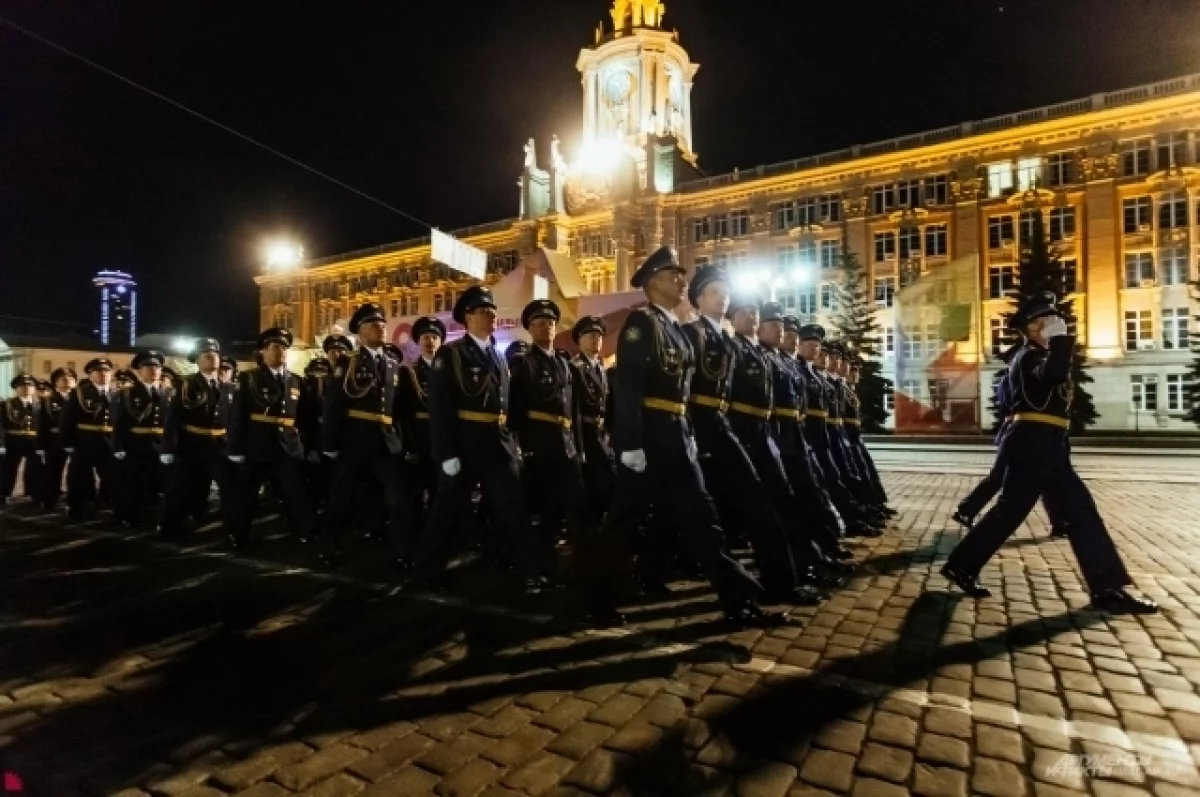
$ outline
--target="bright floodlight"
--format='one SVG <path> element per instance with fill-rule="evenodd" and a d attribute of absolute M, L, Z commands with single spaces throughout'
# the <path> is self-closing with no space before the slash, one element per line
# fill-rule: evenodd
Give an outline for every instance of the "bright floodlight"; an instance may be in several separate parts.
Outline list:
<path fill-rule="evenodd" d="M 622 147 L 619 141 L 613 140 L 600 140 L 589 142 L 583 145 L 573 165 L 577 171 L 590 174 L 600 174 L 611 172 L 616 166 L 622 153 Z"/>
<path fill-rule="evenodd" d="M 186 354 L 190 353 L 195 344 L 195 339 L 187 337 L 177 337 L 172 340 L 171 348 L 176 354 Z"/>
<path fill-rule="evenodd" d="M 809 281 L 811 276 L 809 269 L 798 267 L 791 272 L 791 278 L 794 284 L 803 284 Z"/>
<path fill-rule="evenodd" d="M 297 267 L 303 259 L 303 247 L 296 243 L 287 241 L 275 241 L 266 245 L 264 253 L 267 268 L 275 270 L 285 270 Z"/>
<path fill-rule="evenodd" d="M 748 292 L 753 290 L 758 286 L 759 282 L 758 274 L 751 272 L 745 272 L 735 275 L 733 281 L 735 289 L 740 292 Z"/>

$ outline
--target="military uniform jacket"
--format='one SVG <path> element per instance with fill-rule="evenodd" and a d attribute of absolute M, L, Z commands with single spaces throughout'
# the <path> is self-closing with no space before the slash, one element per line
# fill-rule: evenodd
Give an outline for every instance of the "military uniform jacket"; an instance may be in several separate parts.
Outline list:
<path fill-rule="evenodd" d="M 3 402 L 3 412 L 0 418 L 0 448 L 23 446 L 33 449 L 41 450 L 39 438 L 41 429 L 41 409 L 39 400 L 33 399 L 29 405 L 19 398 L 13 397 Z"/>
<path fill-rule="evenodd" d="M 481 462 L 517 459 L 517 444 L 507 425 L 509 382 L 508 368 L 492 345 L 485 351 L 470 335 L 443 345 L 435 356 L 428 385 L 432 453 L 437 462 L 458 458 L 471 462 Z"/>
<path fill-rule="evenodd" d="M 306 452 L 318 452 L 322 450 L 322 419 L 324 407 L 324 395 L 328 378 L 320 376 L 305 376 L 302 381 L 302 391 L 298 405 L 296 427 L 299 432 Z"/>
<path fill-rule="evenodd" d="M 73 449 L 79 454 L 104 458 L 112 453 L 111 439 L 114 395 L 113 391 L 101 391 L 90 381 L 86 380 L 78 384 L 71 394 L 61 417 L 59 436 L 63 447 Z"/>
<path fill-rule="evenodd" d="M 694 350 L 682 328 L 660 308 L 650 306 L 632 311 L 627 318 L 620 334 L 617 355 L 620 370 L 614 389 L 615 423 L 613 446 L 617 451 L 635 451 L 651 446 L 686 446 L 686 439 L 692 432 L 686 413 L 691 375 L 695 362 Z"/>
<path fill-rule="evenodd" d="M 729 409 L 731 423 L 735 429 L 742 430 L 766 428 L 771 414 L 773 403 L 773 380 L 772 367 L 764 349 L 755 342 L 736 334 L 733 339 L 734 360 L 729 397 L 730 401 Z"/>
<path fill-rule="evenodd" d="M 608 438 L 609 389 L 608 376 L 602 362 L 589 360 L 581 355 L 576 355 L 572 360 L 574 412 L 579 422 L 579 437 L 582 442 L 582 451 L 589 460 L 599 457 L 611 459 L 612 454 Z"/>
<path fill-rule="evenodd" d="M 709 456 L 717 447 L 716 442 L 718 435 L 732 434 L 726 414 L 733 364 L 733 342 L 726 332 L 704 318 L 683 325 L 683 330 L 694 350 L 696 364 L 690 380 L 688 411 L 690 415 L 699 454 Z"/>
<path fill-rule="evenodd" d="M 1070 375 L 1074 343 L 1074 336 L 1063 335 L 1052 338 L 1046 349 L 1030 341 L 1016 353 L 1010 365 L 1007 378 L 1010 382 L 1011 396 L 1009 403 L 1014 428 L 1011 434 L 1023 427 L 1041 427 L 1043 431 L 1053 430 L 1065 439 L 1069 429 L 1070 413 L 1074 390 Z M 1033 419 L 1057 419 L 1059 426 Z"/>
<path fill-rule="evenodd" d="M 65 408 L 71 399 L 71 392 L 64 395 L 54 390 L 48 399 L 41 402 L 40 437 L 39 449 L 48 451 L 61 448 L 60 437 Z"/>
<path fill-rule="evenodd" d="M 782 454 L 799 454 L 805 447 L 801 428 L 806 402 L 799 371 L 799 366 L 795 359 L 777 349 L 766 349 L 766 356 L 772 365 L 773 411 L 771 422 L 772 434 Z"/>
<path fill-rule="evenodd" d="M 403 365 L 401 372 L 397 412 L 400 422 L 402 437 L 406 452 L 412 452 L 427 460 L 432 458 L 432 449 L 428 392 L 432 366 L 419 356 L 414 363 Z"/>
<path fill-rule="evenodd" d="M 239 374 L 229 418 L 228 443 L 230 456 L 245 456 L 250 463 L 269 463 L 284 457 L 303 458 L 304 452 L 299 433 L 295 427 L 297 411 L 301 392 L 301 381 L 296 375 L 286 371 L 281 380 L 269 368 L 259 367 Z"/>
<path fill-rule="evenodd" d="M 828 437 L 827 420 L 829 416 L 828 400 L 823 379 L 810 362 L 798 357 L 796 361 L 802 391 L 804 396 L 805 418 L 803 430 L 806 442 L 820 450 L 828 447 Z"/>
<path fill-rule="evenodd" d="M 837 382 L 841 395 L 840 403 L 844 427 L 849 438 L 857 440 L 861 431 L 860 424 L 860 400 L 857 394 L 855 387 L 843 378 L 839 378 Z"/>
<path fill-rule="evenodd" d="M 193 454 L 225 453 L 227 449 L 227 438 L 226 421 L 233 396 L 232 385 L 217 383 L 214 387 L 202 373 L 195 373 L 181 380 L 179 389 L 173 392 L 166 410 L 162 448 L 164 454 Z"/>
<path fill-rule="evenodd" d="M 363 348 L 336 365 L 326 387 L 322 426 L 323 450 L 352 458 L 381 456 L 400 453 L 402 446 L 397 415 L 399 403 L 398 398 L 402 367 L 399 361 L 381 349 L 378 357 Z"/>
<path fill-rule="evenodd" d="M 119 392 L 113 407 L 113 452 L 124 452 L 136 457 L 159 456 L 162 448 L 166 410 L 170 398 L 169 391 L 159 388 L 152 390 L 143 383 L 139 381 Z"/>
<path fill-rule="evenodd" d="M 552 461 L 576 458 L 582 449 L 582 441 L 579 437 L 580 425 L 573 396 L 571 367 L 567 358 L 557 353 L 549 354 L 535 345 L 525 355 L 515 358 L 511 364 L 510 410 L 509 425 L 515 431 L 523 455 Z"/>

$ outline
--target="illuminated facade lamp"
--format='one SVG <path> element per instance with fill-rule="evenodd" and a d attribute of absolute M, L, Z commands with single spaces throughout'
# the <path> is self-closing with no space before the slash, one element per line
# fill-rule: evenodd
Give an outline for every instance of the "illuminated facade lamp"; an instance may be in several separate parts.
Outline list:
<path fill-rule="evenodd" d="M 195 345 L 195 339 L 187 337 L 177 337 L 172 340 L 171 347 L 173 352 L 180 355 L 185 355 L 190 353 Z"/>
<path fill-rule="evenodd" d="M 267 269 L 273 271 L 288 271 L 298 267 L 303 259 L 304 251 L 302 246 L 296 243 L 282 240 L 270 242 L 264 246 L 263 255 Z"/>
<path fill-rule="evenodd" d="M 582 146 L 575 161 L 572 165 L 573 172 L 585 174 L 606 174 L 613 171 L 618 164 L 623 153 L 621 142 L 611 139 L 589 141 Z"/>

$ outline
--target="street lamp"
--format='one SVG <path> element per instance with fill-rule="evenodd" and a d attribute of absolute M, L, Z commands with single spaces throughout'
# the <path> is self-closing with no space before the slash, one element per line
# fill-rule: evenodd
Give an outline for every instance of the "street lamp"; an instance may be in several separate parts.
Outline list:
<path fill-rule="evenodd" d="M 277 271 L 287 271 L 298 267 L 303 259 L 304 251 L 302 246 L 296 242 L 283 240 L 267 242 L 263 249 L 263 258 L 268 270 Z"/>

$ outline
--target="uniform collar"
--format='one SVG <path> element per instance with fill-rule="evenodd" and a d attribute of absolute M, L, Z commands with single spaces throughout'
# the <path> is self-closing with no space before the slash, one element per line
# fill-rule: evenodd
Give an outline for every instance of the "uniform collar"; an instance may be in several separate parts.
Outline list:
<path fill-rule="evenodd" d="M 492 345 L 490 339 L 482 339 L 468 332 L 467 334 L 470 339 L 474 341 L 477 346 L 482 350 L 486 352 Z"/>
<path fill-rule="evenodd" d="M 679 323 L 678 317 L 676 315 L 673 311 L 656 304 L 650 305 L 665 315 L 668 319 L 677 324 Z"/>
<path fill-rule="evenodd" d="M 428 366 L 432 366 L 432 359 L 427 357 L 422 353 L 419 358 Z"/>

